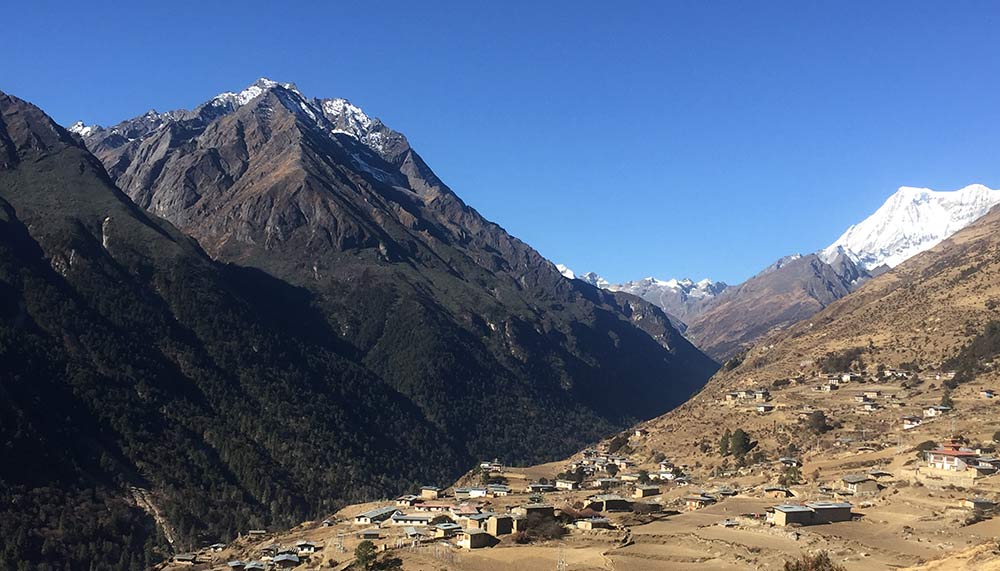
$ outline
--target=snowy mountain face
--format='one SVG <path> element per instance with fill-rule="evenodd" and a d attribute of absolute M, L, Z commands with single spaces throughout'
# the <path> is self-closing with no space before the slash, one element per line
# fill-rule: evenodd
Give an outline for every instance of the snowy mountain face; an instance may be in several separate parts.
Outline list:
<path fill-rule="evenodd" d="M 696 282 L 690 279 L 675 279 L 663 280 L 652 277 L 612 285 L 608 280 L 593 272 L 578 275 L 573 270 L 562 264 L 556 264 L 557 269 L 568 279 L 577 279 L 603 289 L 633 294 L 664 309 L 668 315 L 683 323 L 687 319 L 692 319 L 701 313 L 717 295 L 729 287 L 726 283 L 705 279 Z"/>
<path fill-rule="evenodd" d="M 575 273 L 568 267 L 562 264 L 556 264 L 556 268 L 562 275 L 568 279 L 576 279 Z"/>
<path fill-rule="evenodd" d="M 825 261 L 830 264 L 842 253 L 868 271 L 883 266 L 893 267 L 913 256 L 931 248 L 982 216 L 1000 201 L 1000 191 L 976 183 L 955 191 L 935 191 L 924 188 L 901 187 L 873 214 L 860 223 L 850 227 L 839 239 L 818 254 Z"/>
<path fill-rule="evenodd" d="M 686 323 L 698 316 L 708 307 L 718 294 L 722 292 L 729 286 L 725 283 L 704 279 L 696 282 L 690 279 L 676 279 L 662 280 L 651 277 L 609 286 L 612 291 L 621 291 L 633 294 L 661 307 L 670 315 Z"/>
<path fill-rule="evenodd" d="M 605 278 L 593 272 L 588 272 L 576 277 L 576 278 L 589 284 L 602 289 L 606 289 L 610 291 L 617 291 Z"/>

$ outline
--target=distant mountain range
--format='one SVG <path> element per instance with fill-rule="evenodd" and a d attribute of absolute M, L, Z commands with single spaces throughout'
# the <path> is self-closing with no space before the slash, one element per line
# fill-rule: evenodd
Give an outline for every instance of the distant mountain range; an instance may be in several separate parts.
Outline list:
<path fill-rule="evenodd" d="M 729 287 L 726 283 L 704 279 L 696 282 L 690 279 L 675 279 L 663 280 L 652 277 L 617 284 L 613 284 L 594 272 L 590 272 L 578 275 L 565 265 L 557 264 L 557 267 L 565 277 L 586 282 L 594 286 L 612 291 L 630 293 L 662 308 L 682 331 L 687 327 L 686 323 L 699 315 L 711 304 L 715 297 Z"/>
<path fill-rule="evenodd" d="M 872 215 L 850 228 L 830 246 L 814 254 L 784 256 L 739 286 L 728 286 L 720 282 L 646 279 L 612 285 L 592 272 L 576 278 L 613 291 L 627 291 L 658 305 L 675 319 L 675 324 L 701 349 L 718 360 L 725 361 L 773 329 L 787 326 L 804 319 L 855 290 L 871 278 L 934 246 L 982 216 L 1000 201 L 1000 191 L 976 184 L 954 191 L 945 192 L 902 186 Z M 564 276 L 574 277 L 574 273 L 563 271 Z"/>

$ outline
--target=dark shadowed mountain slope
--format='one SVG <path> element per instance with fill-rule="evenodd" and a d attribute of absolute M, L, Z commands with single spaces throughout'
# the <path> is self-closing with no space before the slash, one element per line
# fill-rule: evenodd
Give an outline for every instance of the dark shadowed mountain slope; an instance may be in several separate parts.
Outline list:
<path fill-rule="evenodd" d="M 720 361 L 725 361 L 775 328 L 785 327 L 809 317 L 836 300 L 845 296 L 870 276 L 845 256 L 839 256 L 829 265 L 814 254 L 784 258 L 738 286 L 729 287 L 715 298 L 709 308 L 690 323 L 685 333 L 697 346 Z"/>
<path fill-rule="evenodd" d="M 679 403 L 700 386 L 715 367 L 668 324 L 661 312 L 644 309 L 648 320 L 662 320 L 660 345 L 636 327 L 621 297 L 563 280 L 555 267 L 531 248 L 469 208 L 431 171 L 403 137 L 342 99 L 307 99 L 291 85 L 262 80 L 242 92 L 222 94 L 193 111 L 171 112 L 152 122 L 146 116 L 90 135 L 85 139 L 123 190 L 139 205 L 175 223 L 220 260 L 252 266 L 317 293 L 327 324 L 364 364 L 418 404 L 429 420 L 450 433 L 461 433 L 473 454 L 507 454 L 512 460 L 528 460 L 566 447 L 565 437 L 576 439 L 629 419 L 654 415 Z M 571 431 L 544 417 L 529 435 L 514 435 L 505 422 L 523 424 L 540 395 L 567 401 L 557 406 L 592 410 L 592 421 Z"/>
<path fill-rule="evenodd" d="M 314 313 L 308 293 L 257 271 L 214 263 L 184 234 L 141 210 L 113 186 L 99 161 L 35 107 L 0 93 L 0 420 L 4 457 L 0 471 L 0 567 L 65 560 L 75 568 L 141 568 L 153 559 L 157 539 L 148 517 L 126 501 L 132 488 L 149 489 L 178 548 L 252 527 L 285 523 L 334 509 L 346 500 L 380 495 L 417 482 L 444 480 L 469 462 L 463 443 L 430 423 L 412 402 L 363 366 Z"/>

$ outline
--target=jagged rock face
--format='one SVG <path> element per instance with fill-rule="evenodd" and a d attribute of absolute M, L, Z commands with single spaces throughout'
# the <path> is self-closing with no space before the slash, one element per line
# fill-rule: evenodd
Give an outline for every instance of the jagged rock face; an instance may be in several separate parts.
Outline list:
<path fill-rule="evenodd" d="M 718 360 L 724 361 L 776 328 L 786 327 L 811 316 L 831 303 L 847 295 L 871 276 L 846 256 L 837 257 L 832 264 L 827 264 L 815 254 L 804 256 L 787 256 L 740 285 L 730 287 L 715 298 L 707 310 L 690 322 L 685 334 L 701 349 Z"/>
<path fill-rule="evenodd" d="M 289 87 L 266 84 L 258 95 L 236 107 L 231 99 L 218 97 L 193 112 L 172 112 L 152 121 L 145 116 L 109 130 L 97 130 L 87 138 L 87 144 L 108 167 L 109 173 L 137 204 L 187 230 L 211 253 L 234 261 L 264 250 L 292 250 L 316 253 L 318 258 L 350 252 L 394 262 L 407 258 L 432 266 L 448 265 L 434 250 L 446 245 L 467 247 L 465 253 L 489 270 L 525 272 L 546 264 L 535 252 L 479 216 L 447 189 L 401 136 L 342 100 L 309 100 Z M 123 145 L 113 145 L 115 138 L 126 132 L 136 136 Z"/>
<path fill-rule="evenodd" d="M 477 449 L 496 445 L 503 429 L 483 427 L 472 416 L 480 401 L 539 390 L 578 402 L 613 424 L 654 414 L 684 401 L 715 369 L 715 365 L 691 346 L 669 323 L 661 311 L 649 308 L 640 329 L 613 295 L 562 279 L 555 267 L 527 245 L 479 215 L 440 181 L 401 135 L 342 99 L 307 99 L 292 86 L 263 80 L 240 93 L 223 94 L 196 109 L 163 114 L 165 122 L 140 118 L 109 129 L 90 129 L 85 139 L 121 188 L 139 205 L 179 226 L 219 260 L 257 267 L 316 292 L 325 317 L 372 369 L 407 395 L 418 399 L 425 414 L 448 429 L 492 432 L 468 438 Z M 123 144 L 112 138 L 126 132 L 138 134 Z M 519 438 L 516 447 L 540 446 Z M 655 336 L 643 332 L 657 321 Z M 609 382 L 622 384 L 608 392 Z"/>

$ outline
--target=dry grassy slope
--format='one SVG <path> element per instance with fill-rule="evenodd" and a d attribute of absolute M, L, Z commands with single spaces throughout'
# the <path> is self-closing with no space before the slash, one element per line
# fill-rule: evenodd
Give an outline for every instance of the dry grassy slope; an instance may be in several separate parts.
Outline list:
<path fill-rule="evenodd" d="M 854 347 L 866 348 L 863 360 L 873 369 L 878 363 L 891 367 L 916 360 L 926 369 L 953 355 L 991 320 L 1000 318 L 1000 313 L 990 301 L 1000 301 L 1000 209 L 995 209 L 981 219 L 933 249 L 914 258 L 872 281 L 809 319 L 771 335 L 748 352 L 741 364 L 730 370 L 721 369 L 698 395 L 669 413 L 643 424 L 651 434 L 630 442 L 633 459 L 649 462 L 655 452 L 663 452 L 674 461 L 698 465 L 703 475 L 720 461 L 714 447 L 724 429 L 745 428 L 773 460 L 789 441 L 806 451 L 817 446 L 818 439 L 803 432 L 795 416 L 804 404 L 823 409 L 844 426 L 824 436 L 826 445 L 837 435 L 881 434 L 884 439 L 895 441 L 901 414 L 919 413 L 921 406 L 938 403 L 941 396 L 940 383 L 930 379 L 914 390 L 901 390 L 898 383 L 885 388 L 906 404 L 901 408 L 888 407 L 867 415 L 858 415 L 851 397 L 861 386 L 849 385 L 835 395 L 814 392 L 811 387 L 819 383 L 817 359 L 827 353 Z M 743 407 L 731 408 L 718 403 L 729 390 L 770 385 L 773 381 L 801 375 L 808 380 L 803 385 L 770 389 L 779 410 L 762 416 Z M 998 384 L 993 376 L 957 390 L 954 397 L 969 400 L 969 408 L 954 415 L 960 422 L 953 428 L 985 431 L 989 428 L 973 420 L 981 412 L 972 388 Z M 703 454 L 696 448 L 704 439 L 712 443 L 713 450 Z"/>
<path fill-rule="evenodd" d="M 753 377 L 766 381 L 811 370 L 801 362 L 814 359 L 830 351 L 874 345 L 874 351 L 864 357 L 868 363 L 885 363 L 888 367 L 915 360 L 926 367 L 953 355 L 971 336 L 981 331 L 987 322 L 1000 316 L 1000 311 L 986 307 L 989 301 L 1000 302 L 1000 209 L 994 209 L 983 218 L 933 249 L 909 260 L 895 269 L 871 281 L 856 292 L 836 302 L 815 316 L 771 337 L 751 350 L 742 364 L 734 370 L 717 374 L 707 388 L 728 386 L 738 379 Z"/>
<path fill-rule="evenodd" d="M 689 323 L 685 333 L 697 346 L 720 362 L 730 358 L 776 329 L 787 327 L 820 311 L 835 301 L 849 295 L 851 288 L 850 281 L 813 253 L 769 268 L 747 280 L 742 284 L 729 288 L 715 298 L 708 309 Z M 840 261 L 843 275 L 859 276 L 859 269 L 845 258 Z"/>
<path fill-rule="evenodd" d="M 901 571 L 1000 571 L 1000 548 L 986 544 L 964 550 L 949 557 L 913 567 L 907 567 Z"/>

